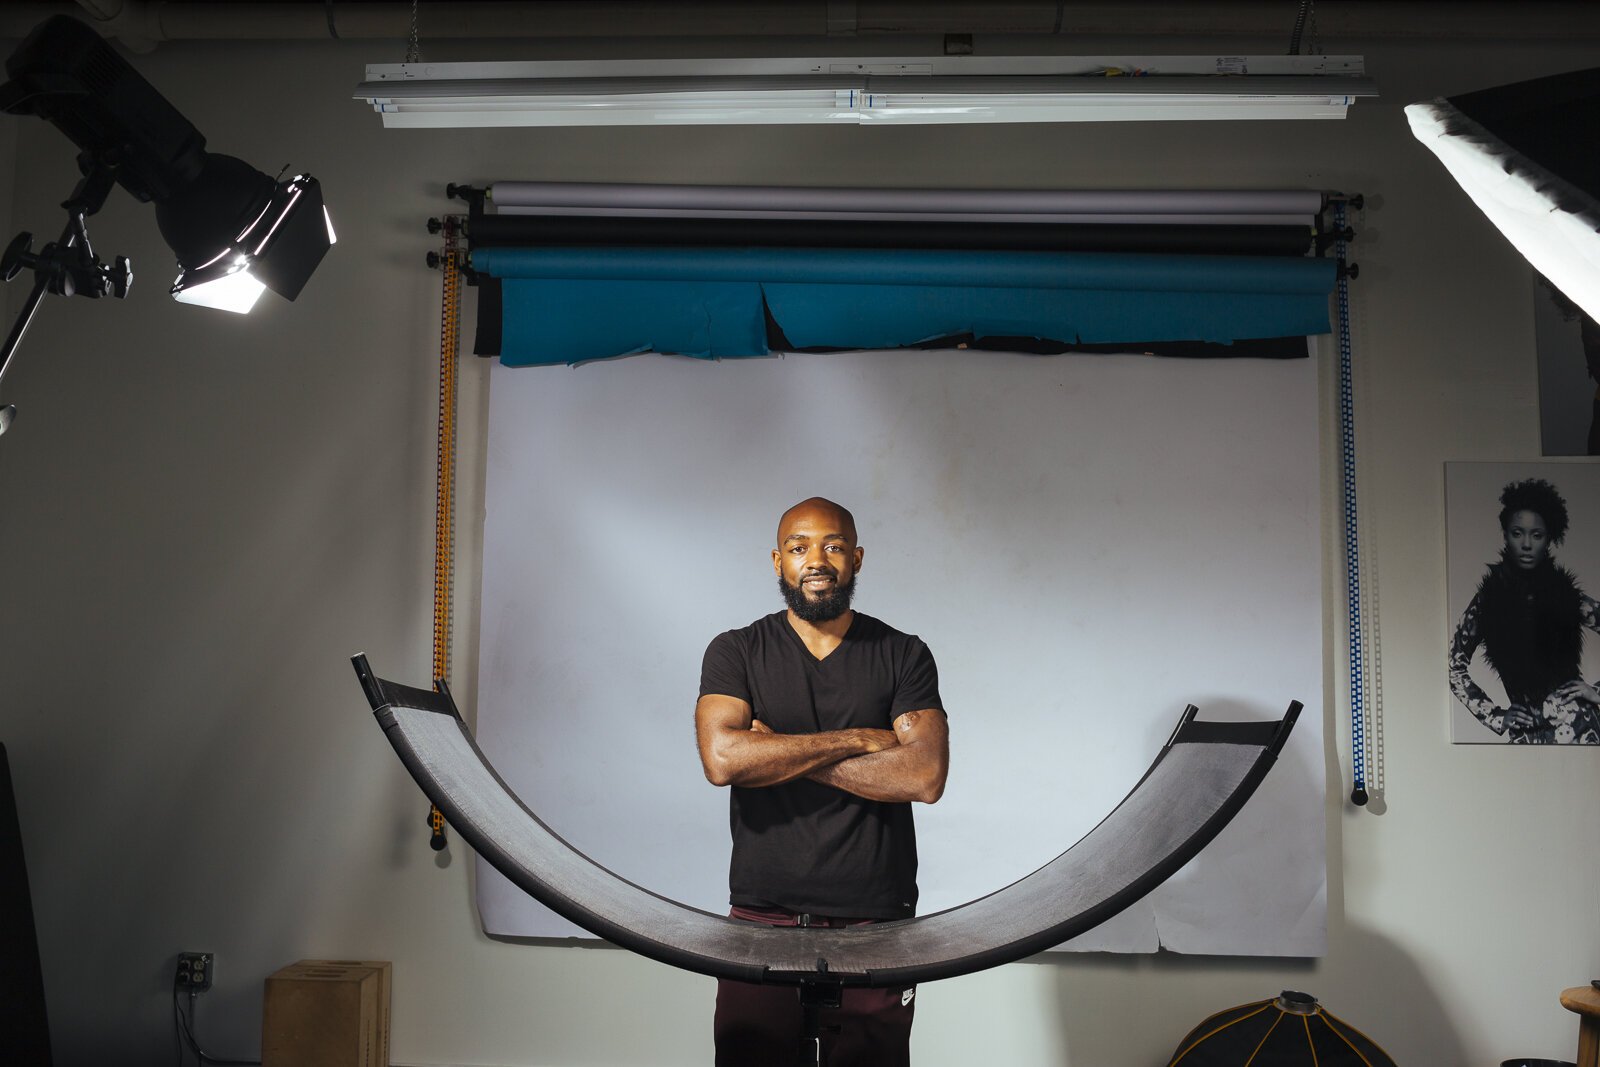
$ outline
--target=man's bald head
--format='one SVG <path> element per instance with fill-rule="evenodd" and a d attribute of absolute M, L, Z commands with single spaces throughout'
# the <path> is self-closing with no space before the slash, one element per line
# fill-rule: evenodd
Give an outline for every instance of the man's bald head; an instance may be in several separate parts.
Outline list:
<path fill-rule="evenodd" d="M 783 513 L 778 523 L 777 542 L 781 546 L 787 537 L 789 528 L 803 516 L 828 526 L 830 520 L 836 532 L 844 534 L 853 547 L 857 541 L 857 530 L 853 516 L 849 510 L 834 502 L 822 497 L 811 497 L 796 504 Z"/>

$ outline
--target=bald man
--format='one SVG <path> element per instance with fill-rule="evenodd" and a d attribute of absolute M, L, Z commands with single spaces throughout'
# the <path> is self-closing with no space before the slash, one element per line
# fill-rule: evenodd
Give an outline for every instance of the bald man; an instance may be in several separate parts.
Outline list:
<path fill-rule="evenodd" d="M 731 788 L 730 915 L 782 926 L 845 925 L 910 917 L 915 911 L 917 857 L 911 803 L 935 803 L 943 793 L 948 765 L 948 732 L 933 659 L 924 642 L 850 608 L 864 553 L 850 511 L 826 499 L 811 497 L 783 513 L 771 559 L 786 609 L 714 638 L 705 655 L 695 719 L 699 752 L 708 781 Z M 714 1028 L 719 1066 L 793 1063 L 803 1035 L 801 1003 L 793 989 L 724 981 L 719 984 Z M 885 990 L 846 989 L 841 1008 L 822 1012 L 822 1054 L 829 1066 L 908 1064 L 915 988 Z"/>

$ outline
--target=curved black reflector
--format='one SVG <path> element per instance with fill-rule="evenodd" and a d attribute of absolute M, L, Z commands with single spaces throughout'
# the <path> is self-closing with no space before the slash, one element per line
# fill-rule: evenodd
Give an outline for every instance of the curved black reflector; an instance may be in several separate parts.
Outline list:
<path fill-rule="evenodd" d="M 950 910 L 911 919 L 851 928 L 779 928 L 732 920 L 674 902 L 620 878 L 571 847 L 519 801 L 484 758 L 461 720 L 445 685 L 436 693 L 378 679 L 359 654 L 353 662 L 376 716 L 406 767 L 458 833 L 505 876 L 555 912 L 607 940 L 659 961 L 718 978 L 786 985 L 901 986 L 974 972 L 1025 957 L 1080 935 L 1140 899 L 1195 856 L 1237 813 L 1270 769 L 1302 707 L 1295 701 L 1280 721 L 1239 723 L 1197 722 L 1192 705 L 1137 786 L 1097 827 L 1050 863 L 1006 888 Z"/>

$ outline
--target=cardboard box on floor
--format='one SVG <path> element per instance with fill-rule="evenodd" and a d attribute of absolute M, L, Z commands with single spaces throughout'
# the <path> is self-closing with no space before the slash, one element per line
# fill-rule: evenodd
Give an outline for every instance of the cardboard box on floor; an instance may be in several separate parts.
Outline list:
<path fill-rule="evenodd" d="M 387 961 L 305 960 L 280 969 L 266 979 L 264 993 L 262 1067 L 389 1067 L 389 1009 L 392 967 Z"/>

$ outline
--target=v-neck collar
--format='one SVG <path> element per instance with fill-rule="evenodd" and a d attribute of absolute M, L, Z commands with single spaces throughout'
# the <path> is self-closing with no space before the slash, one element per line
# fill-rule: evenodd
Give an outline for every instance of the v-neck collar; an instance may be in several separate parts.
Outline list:
<path fill-rule="evenodd" d="M 792 624 L 787 611 L 780 613 L 780 621 L 783 628 L 812 665 L 821 666 L 834 658 L 844 643 L 850 639 L 860 618 L 860 612 L 853 612 L 850 625 L 840 638 L 839 643 L 827 655 L 819 657 L 814 654 Z"/>

